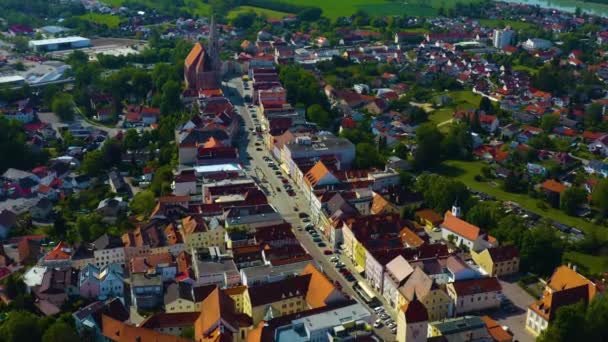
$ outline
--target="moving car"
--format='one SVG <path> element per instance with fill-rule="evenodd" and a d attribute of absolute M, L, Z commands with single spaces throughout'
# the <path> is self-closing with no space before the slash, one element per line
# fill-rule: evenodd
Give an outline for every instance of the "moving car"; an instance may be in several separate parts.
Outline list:
<path fill-rule="evenodd" d="M 331 255 L 334 253 L 330 250 L 324 250 L 324 255 Z"/>

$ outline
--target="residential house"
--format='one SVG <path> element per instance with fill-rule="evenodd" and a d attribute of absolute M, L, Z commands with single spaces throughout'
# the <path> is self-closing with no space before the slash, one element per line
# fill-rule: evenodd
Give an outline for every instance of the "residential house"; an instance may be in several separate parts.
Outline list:
<path fill-rule="evenodd" d="M 159 307 L 163 301 L 163 285 L 162 276 L 158 274 L 153 274 L 153 275 L 142 273 L 131 274 L 130 280 L 131 296 L 131 300 L 133 304 L 137 309 L 148 310 Z"/>
<path fill-rule="evenodd" d="M 154 330 L 136 326 L 117 320 L 106 314 L 102 314 L 101 317 L 102 335 L 104 341 L 123 342 L 141 341 L 172 342 L 192 342 L 191 339 L 161 333 Z"/>
<path fill-rule="evenodd" d="M 540 186 L 541 190 L 545 193 L 547 197 L 547 201 L 555 208 L 559 208 L 560 204 L 560 198 L 561 194 L 566 190 L 566 186 L 560 182 L 553 179 L 546 179 Z"/>
<path fill-rule="evenodd" d="M 575 266 L 558 266 L 546 285 L 541 298 L 528 306 L 526 322 L 526 329 L 537 337 L 555 318 L 557 310 L 561 307 L 582 302 L 588 305 L 595 296 L 597 292 L 596 284 L 591 281 L 577 272 Z"/>
<path fill-rule="evenodd" d="M 454 313 L 458 315 L 465 313 L 498 308 L 500 307 L 500 300 L 498 296 L 501 292 L 502 288 L 497 278 L 493 277 L 483 278 L 456 281 L 447 285 L 447 292 L 454 303 Z"/>
<path fill-rule="evenodd" d="M 133 257 L 130 262 L 130 266 L 129 270 L 131 275 L 140 273 L 141 274 L 156 274 L 160 275 L 163 282 L 166 282 L 175 280 L 177 272 L 177 265 L 172 255 L 167 252 L 162 252 L 164 253 Z"/>
<path fill-rule="evenodd" d="M 440 226 L 443 221 L 442 217 L 432 209 L 420 209 L 415 212 L 415 217 L 418 222 L 425 227 L 425 230 L 429 232 L 435 228 Z"/>
<path fill-rule="evenodd" d="M 52 211 L 53 207 L 53 203 L 49 199 L 45 198 L 41 198 L 35 205 L 30 208 L 30 212 L 32 219 L 36 220 L 43 221 L 47 220 Z"/>
<path fill-rule="evenodd" d="M 450 255 L 446 260 L 445 264 L 445 268 L 448 274 L 448 282 L 452 282 L 462 280 L 473 279 L 478 278 L 482 275 L 474 269 L 457 255 Z"/>
<path fill-rule="evenodd" d="M 202 303 L 207 296 L 216 288 L 216 285 L 195 285 L 188 282 L 179 282 L 177 283 L 171 283 L 166 289 L 164 297 L 164 304 L 165 312 L 170 313 L 193 312 L 200 312 Z"/>
<path fill-rule="evenodd" d="M 36 300 L 35 304 L 40 311 L 45 315 L 49 316 L 58 314 L 62 305 L 67 301 L 69 297 L 74 297 L 78 295 L 78 272 L 70 267 L 54 267 L 52 268 L 47 268 L 41 278 L 40 285 L 31 287 L 31 291 Z"/>
<path fill-rule="evenodd" d="M 234 301 L 222 290 L 215 288 L 204 300 L 201 306 L 200 314 L 194 325 L 194 342 L 218 341 L 241 342 L 245 342 L 247 338 L 247 332 L 252 325 L 252 321 L 250 316 L 246 314 L 236 312 Z"/>
<path fill-rule="evenodd" d="M 488 248 L 479 252 L 472 251 L 471 256 L 474 261 L 478 265 L 489 275 L 493 277 L 499 277 L 513 274 L 519 272 L 519 262 L 520 264 L 519 252 L 516 246 L 508 245 L 506 246 L 500 246 Z"/>
<path fill-rule="evenodd" d="M 284 279 L 279 281 L 262 284 L 249 287 L 245 297 L 244 308 L 244 313 L 250 316 L 256 326 L 260 321 L 283 316 L 342 302 L 346 300 L 344 296 L 340 291 L 336 289 L 331 281 L 311 264 L 304 269 L 301 275 Z"/>
<path fill-rule="evenodd" d="M 124 273 L 122 267 L 118 264 L 112 263 L 100 268 L 90 264 L 81 269 L 79 276 L 79 292 L 81 297 L 88 298 L 93 298 L 103 300 L 113 297 L 124 297 Z"/>
<path fill-rule="evenodd" d="M 181 336 L 183 332 L 194 327 L 194 324 L 200 315 L 200 311 L 198 312 L 189 312 L 171 313 L 161 312 L 153 314 L 140 323 L 137 327 L 153 330 L 164 334 L 177 336 Z"/>
<path fill-rule="evenodd" d="M 438 341 L 493 341 L 484 322 L 479 316 L 465 316 L 447 319 L 430 323 L 428 333 L 429 341 L 433 338 L 438 338 Z"/>
<path fill-rule="evenodd" d="M 216 246 L 223 250 L 224 246 L 224 242 L 225 230 L 220 226 L 214 226 L 212 230 L 201 216 L 193 215 L 185 217 L 181 221 L 180 232 L 181 232 L 187 249 L 189 250 Z"/>
<path fill-rule="evenodd" d="M 129 318 L 129 312 L 122 301 L 116 297 L 105 301 L 96 301 L 75 311 L 72 315 L 74 319 L 76 331 L 80 336 L 87 336 L 91 337 L 92 341 L 99 342 L 105 341 L 102 335 L 102 315 L 108 316 L 119 322 L 126 322 Z"/>
<path fill-rule="evenodd" d="M 107 198 L 99 202 L 96 212 L 101 215 L 103 222 L 110 223 L 115 223 L 119 216 L 121 214 L 125 212 L 129 204 L 125 200 L 124 202 L 122 197 L 115 197 L 113 198 Z"/>

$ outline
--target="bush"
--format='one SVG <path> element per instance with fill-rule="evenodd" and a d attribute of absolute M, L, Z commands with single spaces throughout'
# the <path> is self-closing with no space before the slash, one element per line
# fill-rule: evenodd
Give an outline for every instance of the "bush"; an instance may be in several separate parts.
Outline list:
<path fill-rule="evenodd" d="M 484 177 L 481 175 L 475 175 L 474 178 L 474 180 L 478 182 L 482 182 L 484 181 Z"/>

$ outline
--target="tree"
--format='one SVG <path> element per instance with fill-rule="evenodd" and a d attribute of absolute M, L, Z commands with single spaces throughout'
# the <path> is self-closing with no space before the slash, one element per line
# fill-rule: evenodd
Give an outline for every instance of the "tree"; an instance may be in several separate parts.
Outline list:
<path fill-rule="evenodd" d="M 74 116 L 74 101 L 71 95 L 66 93 L 57 93 L 53 99 L 51 107 L 52 111 L 63 121 L 71 121 Z"/>
<path fill-rule="evenodd" d="M 38 323 L 38 319 L 33 313 L 22 311 L 13 311 L 8 314 L 8 318 L 4 321 L 0 327 L 0 340 L 8 342 L 38 342 L 41 338 L 41 332 Z"/>
<path fill-rule="evenodd" d="M 526 232 L 523 238 L 520 251 L 522 270 L 541 275 L 546 275 L 551 273 L 561 262 L 563 247 L 561 241 L 553 229 L 546 225 L 542 225 Z"/>
<path fill-rule="evenodd" d="M 11 274 L 10 276 L 6 278 L 5 283 L 5 292 L 7 296 L 9 299 L 13 299 L 17 297 L 19 295 L 24 295 L 25 293 L 25 285 L 15 274 Z"/>
<path fill-rule="evenodd" d="M 247 29 L 251 27 L 254 23 L 257 17 L 256 13 L 252 11 L 247 11 L 249 12 L 244 12 L 240 13 L 232 20 L 232 24 L 237 27 Z"/>
<path fill-rule="evenodd" d="M 100 150 L 97 150 L 86 153 L 80 166 L 81 172 L 93 176 L 98 176 L 103 172 L 104 168 L 103 154 Z"/>
<path fill-rule="evenodd" d="M 482 96 L 480 100 L 479 109 L 480 110 L 486 113 L 492 113 L 493 111 L 493 106 L 490 99 L 487 97 L 486 96 Z"/>
<path fill-rule="evenodd" d="M 592 202 L 605 216 L 608 212 L 608 179 L 601 179 L 598 183 L 594 188 L 592 194 Z"/>
<path fill-rule="evenodd" d="M 181 98 L 180 100 L 181 92 L 181 88 L 179 84 L 174 80 L 170 80 L 162 86 L 162 92 L 160 109 L 162 114 L 170 114 L 178 111 L 181 107 Z"/>
<path fill-rule="evenodd" d="M 305 21 L 311 22 L 316 21 L 320 18 L 322 14 L 322 10 L 320 8 L 316 7 L 311 7 L 303 10 L 299 13 L 298 12 L 298 17 L 300 20 Z"/>
<path fill-rule="evenodd" d="M 357 168 L 362 169 L 367 169 L 373 167 L 380 167 L 384 164 L 381 156 L 378 151 L 374 145 L 366 142 L 356 144 L 356 149 L 355 164 Z"/>
<path fill-rule="evenodd" d="M 584 120 L 584 124 L 585 128 L 593 130 L 597 130 L 602 122 L 603 116 L 603 106 L 598 103 L 592 103 L 588 108 L 585 113 Z"/>
<path fill-rule="evenodd" d="M 440 155 L 441 149 L 441 143 L 443 136 L 434 123 L 428 123 L 420 126 L 416 131 L 416 137 L 417 147 L 414 156 L 414 164 L 417 169 L 421 170 L 436 167 L 441 161 Z"/>
<path fill-rule="evenodd" d="M 422 194 L 426 204 L 427 204 L 437 212 L 442 213 L 451 208 L 453 204 L 457 202 L 462 208 L 465 213 L 470 206 L 470 194 L 466 187 L 463 183 L 450 178 L 434 174 L 423 174 L 418 177 L 414 186 L 415 190 Z"/>
<path fill-rule="evenodd" d="M 582 302 L 577 304 L 564 306 L 557 309 L 556 316 L 549 326 L 539 337 L 536 341 L 543 342 L 565 342 L 581 340 L 582 341 L 586 340 L 584 336 L 585 320 L 585 306 Z"/>
<path fill-rule="evenodd" d="M 145 190 L 136 194 L 133 198 L 129 205 L 132 211 L 138 214 L 142 215 L 146 217 L 151 213 L 154 208 L 155 204 L 155 196 L 153 192 L 149 190 Z"/>
<path fill-rule="evenodd" d="M 577 210 L 582 204 L 586 203 L 587 198 L 587 194 L 585 190 L 581 188 L 577 187 L 570 187 L 565 190 L 560 196 L 560 209 L 570 216 L 574 216 L 576 214 Z"/>
<path fill-rule="evenodd" d="M 42 337 L 42 342 L 54 342 L 58 341 L 65 342 L 77 342 L 81 340 L 76 333 L 74 328 L 69 326 L 69 325 L 61 320 L 57 320 L 45 331 Z"/>
<path fill-rule="evenodd" d="M 548 133 L 552 132 L 554 128 L 558 126 L 560 121 L 560 117 L 553 115 L 546 115 L 541 118 L 541 123 L 540 125 L 543 130 Z"/>
<path fill-rule="evenodd" d="M 167 194 L 171 192 L 170 183 L 173 179 L 173 173 L 171 167 L 166 165 L 157 169 L 151 182 L 150 189 L 156 196 L 160 196 L 164 194 Z"/>
<path fill-rule="evenodd" d="M 608 341 L 608 324 L 605 323 L 608 322 L 608 299 L 604 296 L 596 296 L 587 308 L 585 329 L 586 329 L 588 333 L 586 337 L 588 341 Z"/>
<path fill-rule="evenodd" d="M 331 123 L 331 117 L 328 111 L 324 109 L 318 104 L 314 104 L 310 106 L 306 109 L 307 116 L 309 121 L 314 122 L 322 128 L 328 128 Z"/>
<path fill-rule="evenodd" d="M 489 229 L 495 226 L 500 218 L 501 214 L 500 208 L 493 202 L 480 202 L 467 211 L 466 216 L 466 221 L 478 226 L 484 229 Z"/>
<path fill-rule="evenodd" d="M 470 158 L 473 147 L 473 140 L 467 125 L 463 123 L 458 123 L 451 125 L 450 130 L 442 142 L 441 145 L 442 152 L 445 157 L 451 159 L 461 159 L 465 160 Z"/>

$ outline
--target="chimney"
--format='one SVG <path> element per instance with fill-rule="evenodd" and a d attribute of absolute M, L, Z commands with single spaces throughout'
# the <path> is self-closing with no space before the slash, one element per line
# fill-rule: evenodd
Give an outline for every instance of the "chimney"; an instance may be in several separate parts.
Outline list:
<path fill-rule="evenodd" d="M 573 271 L 577 272 L 577 265 L 573 265 L 572 270 L 573 268 Z"/>
<path fill-rule="evenodd" d="M 567 265 L 568 267 L 569 268 L 571 269 L 572 267 L 572 265 L 569 261 Z"/>

